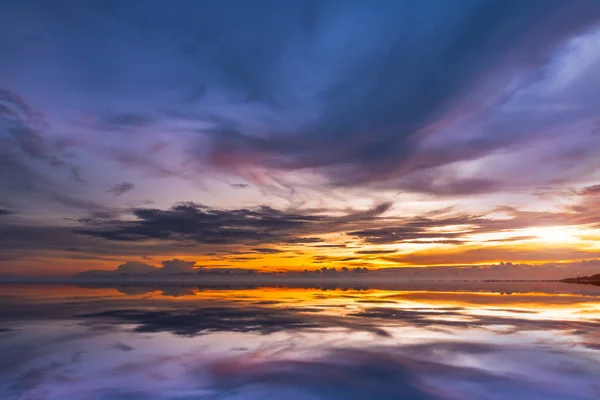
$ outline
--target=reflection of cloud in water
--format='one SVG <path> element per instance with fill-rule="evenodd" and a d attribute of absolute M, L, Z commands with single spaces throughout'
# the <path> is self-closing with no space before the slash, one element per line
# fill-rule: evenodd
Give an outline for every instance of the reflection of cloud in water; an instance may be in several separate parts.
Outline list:
<path fill-rule="evenodd" d="M 135 331 L 147 333 L 168 332 L 184 336 L 190 336 L 214 332 L 255 332 L 263 334 L 268 334 L 281 331 L 307 329 L 345 328 L 370 332 L 380 336 L 389 336 L 386 331 L 372 324 L 355 321 L 349 321 L 336 317 L 327 316 L 323 317 L 309 314 L 322 309 L 271 308 L 223 307 L 206 307 L 190 309 L 170 309 L 155 311 L 130 309 L 101 311 L 96 313 L 75 315 L 73 318 L 104 321 L 111 319 L 123 323 L 136 325 Z"/>
<path fill-rule="evenodd" d="M 597 330 L 600 334 L 600 320 L 580 321 L 574 321 L 552 320 L 519 318 L 507 316 L 469 314 L 463 309 L 407 309 L 373 307 L 349 315 L 369 319 L 377 319 L 389 321 L 396 321 L 413 325 L 426 327 L 430 326 L 463 327 L 481 327 L 501 325 L 511 326 L 513 330 L 520 331 L 544 329 L 566 329 Z"/>
<path fill-rule="evenodd" d="M 189 287 L 169 286 L 163 287 L 143 286 L 127 285 L 116 286 L 115 288 L 118 292 L 130 296 L 136 296 L 153 293 L 159 291 L 161 292 L 161 295 L 166 296 L 177 297 L 194 295 L 195 291 L 193 287 Z"/>
<path fill-rule="evenodd" d="M 514 345 L 495 345 L 457 342 L 441 343 L 429 342 L 418 346 L 366 347 L 362 350 L 346 348 L 321 352 L 299 351 L 291 346 L 274 352 L 264 348 L 252 351 L 234 350 L 218 354 L 206 354 L 190 349 L 173 355 L 126 353 L 127 358 L 115 357 L 106 362 L 98 353 L 86 354 L 87 367 L 79 360 L 49 361 L 38 366 L 24 365 L 13 374 L 12 384 L 5 388 L 4 393 L 15 398 L 55 399 L 70 398 L 119 399 L 204 399 L 239 400 L 277 399 L 368 400 L 407 399 L 411 400 L 502 399 L 588 400 L 597 399 L 599 389 L 595 383 L 600 369 L 598 360 L 567 351 L 556 351 L 546 347 L 527 349 Z M 89 374 L 89 365 L 95 362 L 102 365 L 94 374 Z"/>
<path fill-rule="evenodd" d="M 339 282 L 322 283 L 307 281 L 301 281 L 297 282 L 284 280 L 272 282 L 268 281 L 246 282 L 232 279 L 226 282 L 201 282 L 179 280 L 174 281 L 152 282 L 145 282 L 141 280 L 125 282 L 115 281 L 106 282 L 102 281 L 79 283 L 79 287 L 92 289 L 109 288 L 115 289 L 122 293 L 132 295 L 161 291 L 167 291 L 173 288 L 189 288 L 195 291 L 246 290 L 277 287 L 281 290 L 288 289 L 310 289 L 323 294 L 333 291 L 342 291 L 365 292 L 375 290 L 398 292 L 416 292 L 447 293 L 451 292 L 470 293 L 495 293 L 509 296 L 517 294 L 542 293 L 551 294 L 577 294 L 589 296 L 600 296 L 600 288 L 592 285 L 579 285 L 557 282 L 539 282 L 535 281 L 513 282 L 461 281 L 418 281 L 408 282 L 391 279 L 368 282 L 354 282 L 350 285 Z"/>
<path fill-rule="evenodd" d="M 34 297 L 26 290 L 9 290 L 0 299 L 0 355 L 0 399 L 62 400 L 66 399 L 257 400 L 261 399 L 318 400 L 406 399 L 411 400 L 568 400 L 597 400 L 600 396 L 600 349 L 597 342 L 600 335 L 600 299 L 595 296 L 523 292 L 509 296 L 489 292 L 423 291 L 331 291 L 266 288 L 208 290 L 185 287 L 168 287 L 151 290 L 139 287 L 126 294 L 94 288 L 74 295 L 43 295 L 40 289 Z"/>
<path fill-rule="evenodd" d="M 518 312 L 514 315 L 478 314 L 470 314 L 469 310 L 457 307 L 435 308 L 418 308 L 368 307 L 358 311 L 352 311 L 339 315 L 314 315 L 314 311 L 325 311 L 317 308 L 285 308 L 227 307 L 221 306 L 190 309 L 166 309 L 158 311 L 129 309 L 104 311 L 96 313 L 77 315 L 73 317 L 105 323 L 107 319 L 135 326 L 135 331 L 147 333 L 168 332 L 184 336 L 191 336 L 216 332 L 254 332 L 265 334 L 283 331 L 322 330 L 333 328 L 355 331 L 366 331 L 382 337 L 392 336 L 391 330 L 403 328 L 415 328 L 431 330 L 483 329 L 502 327 L 505 334 L 532 331 L 571 331 L 582 337 L 582 343 L 590 343 L 589 338 L 600 335 L 600 320 L 558 320 L 535 318 L 527 318 L 528 312 Z M 507 309 L 500 312 L 507 313 Z"/>
<path fill-rule="evenodd" d="M 566 355 L 550 351 L 520 352 L 515 349 L 509 349 L 513 360 L 505 367 L 521 372 L 519 365 L 531 357 L 538 362 L 528 375 L 465 365 L 453 365 L 452 361 L 459 355 L 477 357 L 482 353 L 487 353 L 493 363 L 495 355 L 505 360 L 502 347 L 459 343 L 456 347 L 446 344 L 429 343 L 422 348 L 429 354 L 437 356 L 421 358 L 414 348 L 404 349 L 340 350 L 331 352 L 320 358 L 308 360 L 282 360 L 258 362 L 241 357 L 219 362 L 212 365 L 211 370 L 217 389 L 228 392 L 232 390 L 244 393 L 245 388 L 258 386 L 266 390 L 273 388 L 291 388 L 304 395 L 297 398 L 340 399 L 422 399 L 426 400 L 471 398 L 476 399 L 593 399 L 600 389 L 594 385 L 595 373 L 600 372 L 598 362 L 582 359 L 567 359 Z M 553 380 L 559 377 L 561 385 Z"/>

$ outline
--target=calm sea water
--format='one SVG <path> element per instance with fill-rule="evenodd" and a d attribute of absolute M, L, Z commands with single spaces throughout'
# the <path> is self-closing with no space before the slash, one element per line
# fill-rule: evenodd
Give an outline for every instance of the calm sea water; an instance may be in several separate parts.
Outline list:
<path fill-rule="evenodd" d="M 600 287 L 548 283 L 496 284 L 411 284 L 396 289 L 269 287 L 234 288 L 162 287 L 81 287 L 74 285 L 0 285 L 0 399 L 88 399 L 92 400 L 125 399 L 287 399 L 291 400 L 326 399 L 424 399 L 525 399 L 529 400 L 600 399 Z"/>

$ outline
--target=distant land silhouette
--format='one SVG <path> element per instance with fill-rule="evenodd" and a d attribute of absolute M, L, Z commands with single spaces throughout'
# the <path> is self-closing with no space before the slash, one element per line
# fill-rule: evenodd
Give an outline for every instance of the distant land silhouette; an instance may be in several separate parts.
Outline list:
<path fill-rule="evenodd" d="M 600 274 L 596 274 L 594 275 L 581 277 L 564 279 L 563 282 L 569 283 L 588 284 L 599 286 L 600 286 Z"/>

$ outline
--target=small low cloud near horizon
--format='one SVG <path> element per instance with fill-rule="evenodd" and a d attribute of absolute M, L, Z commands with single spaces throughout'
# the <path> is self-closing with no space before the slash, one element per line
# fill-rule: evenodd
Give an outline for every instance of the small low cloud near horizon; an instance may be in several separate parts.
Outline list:
<path fill-rule="evenodd" d="M 390 279 L 400 282 L 436 281 L 491 280 L 560 280 L 568 278 L 592 276 L 600 273 L 600 259 L 579 262 L 561 263 L 547 263 L 538 265 L 504 262 L 488 265 L 439 266 L 421 267 L 407 267 L 370 270 L 365 267 L 320 267 L 284 273 L 271 273 L 249 268 L 205 267 L 194 262 L 177 259 L 163 261 L 157 266 L 145 262 L 128 261 L 119 265 L 115 269 L 82 271 L 71 278 L 77 281 L 106 281 L 114 283 L 145 280 L 156 283 L 160 281 L 194 285 L 210 282 L 211 278 L 232 283 L 245 283 L 259 285 L 263 283 L 314 283 L 325 282 L 334 284 L 347 282 L 377 285 L 388 283 Z M 185 277 L 185 281 L 177 280 Z"/>
<path fill-rule="evenodd" d="M 600 122 L 600 2 L 590 0 L 424 1 L 384 0 L 377 2 L 230 0 L 214 2 L 148 0 L 85 2 L 4 0 L 0 14 L 0 163 L 0 277 L 66 277 L 88 270 L 109 271 L 122 264 L 128 273 L 179 274 L 202 268 L 275 274 L 301 271 L 408 268 L 406 274 L 431 266 L 429 274 L 444 278 L 467 267 L 497 269 L 501 262 L 523 267 L 523 275 L 559 264 L 574 277 L 583 261 L 600 259 Z M 146 260 L 170 260 L 155 265 Z"/>

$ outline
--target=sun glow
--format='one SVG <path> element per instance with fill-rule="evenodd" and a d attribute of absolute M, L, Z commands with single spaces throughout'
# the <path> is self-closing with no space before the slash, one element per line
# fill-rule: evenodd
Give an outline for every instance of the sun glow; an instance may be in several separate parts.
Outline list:
<path fill-rule="evenodd" d="M 550 243 L 557 243 L 574 242 L 580 240 L 575 236 L 577 232 L 573 229 L 561 227 L 548 227 L 546 228 L 537 228 L 531 230 L 532 235 L 536 236 L 542 241 Z"/>

